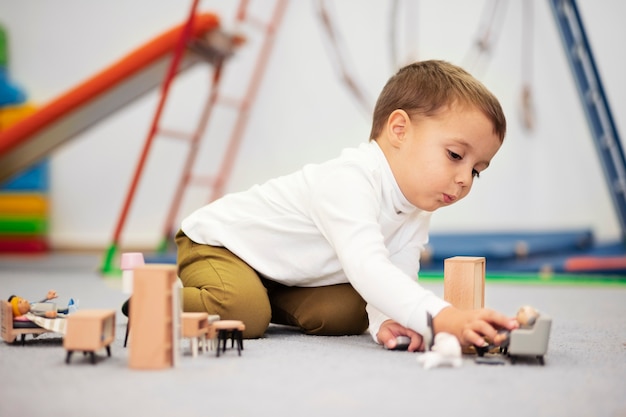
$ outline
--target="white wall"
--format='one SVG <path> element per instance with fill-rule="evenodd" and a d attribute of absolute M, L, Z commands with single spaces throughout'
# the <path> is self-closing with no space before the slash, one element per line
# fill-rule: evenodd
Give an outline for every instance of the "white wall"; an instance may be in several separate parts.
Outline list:
<path fill-rule="evenodd" d="M 509 1 L 489 65 L 474 67 L 467 57 L 483 19 L 483 8 L 493 1 L 422 0 L 405 9 L 417 26 L 405 32 L 415 37 L 410 43 L 400 39 L 397 46 L 416 45 L 418 59 L 444 59 L 468 67 L 500 98 L 510 125 L 505 145 L 465 201 L 434 215 L 433 231 L 536 230 L 591 227 L 601 240 L 617 239 L 620 230 L 547 0 L 534 0 L 533 88 L 537 128 L 528 134 L 520 123 L 518 104 L 521 84 L 522 1 Z M 291 172 L 306 163 L 334 157 L 343 148 L 367 141 L 371 120 L 338 79 L 313 1 L 291 0 L 281 27 L 269 66 L 252 113 L 227 191 L 238 191 L 275 176 Z M 0 20 L 10 35 L 10 68 L 13 79 L 25 88 L 34 103 L 44 103 L 118 59 L 171 26 L 185 20 L 191 1 L 141 0 L 82 1 L 78 0 L 0 0 Z M 51 194 L 51 239 L 54 247 L 105 247 L 110 240 L 158 98 L 155 92 L 115 114 L 57 151 L 52 157 Z M 392 71 L 389 50 L 389 0 L 339 0 L 327 3 L 339 23 L 350 68 L 373 102 Z M 125 246 L 155 245 L 159 239 L 186 147 L 160 138 L 152 153 L 122 238 Z M 625 26 L 622 21 L 626 6 L 621 0 L 578 0 L 619 131 L 626 136 L 626 81 Z M 207 85 L 209 70 L 200 67 L 181 79 L 166 113 L 165 127 L 182 128 L 192 126 Z M 233 114 L 223 110 L 213 121 L 201 157 L 203 172 L 208 174 L 222 158 L 219 153 L 229 134 Z M 247 84 L 258 34 L 249 28 L 242 28 L 251 41 L 230 62 L 224 85 L 235 93 Z M 203 0 L 200 9 L 215 11 L 230 29 L 236 1 Z M 183 215 L 205 202 L 209 190 L 196 190 L 185 200 Z M 269 16 L 272 0 L 251 0 L 257 15 Z"/>

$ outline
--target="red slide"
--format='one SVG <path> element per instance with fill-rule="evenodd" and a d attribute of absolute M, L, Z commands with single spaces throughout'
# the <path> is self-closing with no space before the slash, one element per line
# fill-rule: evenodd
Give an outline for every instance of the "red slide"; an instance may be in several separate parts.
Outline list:
<path fill-rule="evenodd" d="M 57 147 L 154 88 L 160 85 L 168 68 L 171 53 L 175 48 L 180 38 L 184 23 L 167 31 L 107 68 L 41 107 L 33 114 L 0 132 L 0 182 L 4 181 L 14 174 L 43 158 Z M 219 20 L 215 15 L 206 13 L 195 15 L 191 38 L 198 39 L 209 32 L 219 28 Z M 179 67 L 180 72 L 201 61 L 200 56 L 187 52 L 183 58 Z"/>

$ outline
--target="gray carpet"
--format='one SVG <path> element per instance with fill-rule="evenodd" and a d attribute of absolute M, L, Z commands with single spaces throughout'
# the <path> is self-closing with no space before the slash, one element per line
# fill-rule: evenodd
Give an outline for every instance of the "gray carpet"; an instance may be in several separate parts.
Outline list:
<path fill-rule="evenodd" d="M 486 305 L 512 315 L 522 304 L 531 304 L 554 319 L 545 367 L 528 360 L 514 365 L 476 365 L 471 356 L 464 356 L 463 367 L 423 370 L 416 360 L 418 354 L 386 351 L 372 342 L 368 335 L 353 337 L 308 337 L 286 327 L 271 327 L 263 339 L 245 341 L 241 358 L 232 349 L 217 359 L 213 353 L 191 357 L 186 343 L 177 368 L 160 371 L 135 371 L 127 367 L 128 350 L 122 348 L 126 319 L 118 310 L 125 299 L 118 279 L 103 279 L 96 271 L 100 260 L 95 256 L 58 254 L 44 257 L 0 257 L 0 296 L 5 299 L 13 293 L 34 299 L 44 295 L 48 289 L 57 289 L 60 305 L 72 297 L 80 299 L 80 309 L 111 308 L 118 311 L 115 342 L 109 359 L 104 350 L 98 353 L 97 365 L 92 365 L 87 357 L 75 354 L 70 365 L 65 364 L 65 352 L 58 336 L 44 335 L 36 339 L 27 338 L 26 346 L 0 344 L 0 416 L 92 417 L 135 416 L 383 416 L 406 415 L 445 416 L 626 416 L 626 286 L 608 286 L 512 285 L 487 282 Z M 443 285 L 427 284 L 430 288 L 441 294 Z"/>

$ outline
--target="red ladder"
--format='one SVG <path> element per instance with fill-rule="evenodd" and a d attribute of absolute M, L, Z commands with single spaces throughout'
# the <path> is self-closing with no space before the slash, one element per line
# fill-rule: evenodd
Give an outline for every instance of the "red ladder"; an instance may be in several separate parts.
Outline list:
<path fill-rule="evenodd" d="M 171 240 L 175 222 L 186 190 L 193 184 L 211 187 L 209 202 L 223 195 L 225 185 L 232 171 L 236 155 L 239 149 L 252 104 L 256 97 L 266 68 L 277 31 L 287 6 L 287 0 L 277 0 L 270 22 L 264 23 L 247 14 L 249 0 L 241 0 L 236 15 L 237 24 L 249 23 L 262 30 L 264 37 L 251 78 L 243 98 L 234 101 L 223 96 L 219 90 L 224 61 L 241 41 L 241 37 L 231 36 L 216 32 L 213 40 L 217 46 L 192 40 L 190 35 L 199 0 L 193 0 L 191 10 L 163 82 L 160 99 L 141 153 L 115 229 L 112 242 L 107 249 L 101 269 L 102 273 L 117 273 L 120 269 L 113 263 L 119 249 L 121 236 L 150 150 L 157 134 L 188 140 L 190 144 L 182 173 L 163 228 L 161 241 L 158 247 L 158 251 L 164 251 Z M 178 66 L 187 47 L 206 56 L 214 65 L 211 90 L 201 114 L 195 131 L 190 134 L 161 129 L 160 122 L 171 84 L 176 75 Z M 214 109 L 218 104 L 233 105 L 237 108 L 238 112 L 222 162 L 215 176 L 211 179 L 197 177 L 192 174 L 201 141 Z M 220 47 L 225 43 L 230 46 L 228 51 Z"/>

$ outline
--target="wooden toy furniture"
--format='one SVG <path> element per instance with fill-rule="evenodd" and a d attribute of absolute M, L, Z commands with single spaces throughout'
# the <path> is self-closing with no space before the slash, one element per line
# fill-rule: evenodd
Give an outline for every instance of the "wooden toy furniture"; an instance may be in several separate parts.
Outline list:
<path fill-rule="evenodd" d="M 198 353 L 198 346 L 200 342 L 204 352 L 208 351 L 207 337 L 209 330 L 209 317 L 208 313 L 196 312 L 183 312 L 181 315 L 181 333 L 183 338 L 189 338 L 191 343 L 192 356 L 196 357 Z"/>
<path fill-rule="evenodd" d="M 521 328 L 511 331 L 508 345 L 505 351 L 510 357 L 511 363 L 515 363 L 516 357 L 527 356 L 532 356 L 536 357 L 540 364 L 544 365 L 544 356 L 547 352 L 552 320 L 546 316 L 539 316 L 531 328 Z"/>
<path fill-rule="evenodd" d="M 43 328 L 30 321 L 14 321 L 11 304 L 8 302 L 3 300 L 1 304 L 0 315 L 1 330 L 0 331 L 2 338 L 6 343 L 12 343 L 16 340 L 17 336 L 21 336 L 22 345 L 24 344 L 26 335 L 31 334 L 35 336 L 44 333 L 52 331 Z"/>
<path fill-rule="evenodd" d="M 132 294 L 133 284 L 134 270 L 136 267 L 145 265 L 143 254 L 138 252 L 128 252 L 122 254 L 120 263 L 120 267 L 122 271 L 122 292 L 126 294 Z"/>
<path fill-rule="evenodd" d="M 212 323 L 209 335 L 211 339 L 215 338 L 217 335 L 218 344 L 217 342 L 216 356 L 220 356 L 220 342 L 222 345 L 222 352 L 226 352 L 226 344 L 228 339 L 231 338 L 231 347 L 234 347 L 236 341 L 239 356 L 241 356 L 241 350 L 243 350 L 243 332 L 245 329 L 245 325 L 242 321 L 236 320 L 219 320 Z"/>
<path fill-rule="evenodd" d="M 82 351 L 86 354 L 89 353 L 91 357 L 91 363 L 95 365 L 95 352 L 106 347 L 107 357 L 111 356 L 110 344 L 114 341 L 115 335 L 115 310 L 82 310 L 72 314 L 67 317 L 67 323 L 66 332 L 63 343 L 64 348 L 67 350 L 66 363 L 69 364 L 74 351 Z"/>
<path fill-rule="evenodd" d="M 484 307 L 485 275 L 485 257 L 475 257 L 457 256 L 445 259 L 444 264 L 444 299 L 454 306 L 460 309 L 475 309 Z"/>
<path fill-rule="evenodd" d="M 175 265 L 169 264 L 147 264 L 134 269 L 132 302 L 129 309 L 129 323 L 132 328 L 130 335 L 129 368 L 138 369 L 162 369 L 174 366 L 177 358 L 178 328 L 180 317 L 180 301 L 178 296 L 177 281 L 177 269 Z"/>
<path fill-rule="evenodd" d="M 137 267 L 145 265 L 143 254 L 138 252 L 128 252 L 122 254 L 121 258 L 120 267 L 122 271 L 122 292 L 126 294 L 132 294 L 134 270 Z M 129 320 L 127 322 L 124 344 L 125 348 L 127 345 L 130 328 Z M 127 302 L 128 307 L 130 304 L 130 298 Z M 123 310 L 124 314 L 128 316 L 128 314 Z"/>

